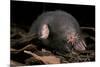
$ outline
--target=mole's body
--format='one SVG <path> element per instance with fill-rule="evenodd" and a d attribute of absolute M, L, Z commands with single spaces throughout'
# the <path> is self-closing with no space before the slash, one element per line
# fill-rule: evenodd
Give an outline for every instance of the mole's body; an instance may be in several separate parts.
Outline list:
<path fill-rule="evenodd" d="M 32 24 L 32 26 L 30 30 L 30 33 L 34 33 L 38 34 L 39 39 L 41 39 L 44 44 L 45 45 L 50 48 L 55 49 L 53 50 L 57 50 L 61 52 L 69 52 L 71 49 L 71 47 L 75 47 L 73 48 L 80 51 L 82 50 L 85 50 L 85 46 L 86 46 L 83 39 L 82 39 L 80 35 L 81 31 L 80 33 L 80 28 L 78 23 L 76 19 L 71 15 L 70 14 L 63 11 L 52 11 L 44 13 L 38 17 L 36 21 Z"/>

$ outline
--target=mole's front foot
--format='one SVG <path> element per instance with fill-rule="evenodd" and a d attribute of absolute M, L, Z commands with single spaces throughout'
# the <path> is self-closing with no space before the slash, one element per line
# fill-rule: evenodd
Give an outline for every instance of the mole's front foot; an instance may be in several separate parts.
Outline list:
<path fill-rule="evenodd" d="M 75 50 L 79 51 L 83 51 L 86 50 L 86 45 L 84 40 L 80 40 L 73 45 Z"/>

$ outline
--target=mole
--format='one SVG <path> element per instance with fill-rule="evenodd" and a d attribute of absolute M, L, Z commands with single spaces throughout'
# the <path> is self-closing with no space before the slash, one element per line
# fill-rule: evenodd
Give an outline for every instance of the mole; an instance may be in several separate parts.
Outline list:
<path fill-rule="evenodd" d="M 50 48 L 59 52 L 64 53 L 70 52 L 73 49 L 78 51 L 82 51 L 86 50 L 86 44 L 83 37 L 80 35 L 82 34 L 80 28 L 78 21 L 69 13 L 61 10 L 56 10 L 54 11 L 48 11 L 43 13 L 33 22 L 31 27 L 29 33 L 34 33 L 38 34 L 38 39 L 40 39 L 46 47 Z"/>

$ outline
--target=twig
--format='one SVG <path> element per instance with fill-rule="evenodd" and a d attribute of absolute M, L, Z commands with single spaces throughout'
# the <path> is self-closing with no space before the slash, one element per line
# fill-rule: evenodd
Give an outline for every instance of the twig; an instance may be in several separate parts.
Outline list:
<path fill-rule="evenodd" d="M 21 49 L 17 50 L 15 49 L 11 49 L 11 53 L 12 52 L 18 53 L 23 51 L 29 48 L 30 47 L 34 49 L 36 49 L 35 46 L 34 46 L 31 44 L 30 44 L 26 46 Z"/>
<path fill-rule="evenodd" d="M 95 31 L 95 28 L 91 27 L 79 27 L 82 29 L 90 29 L 94 31 Z"/>
<path fill-rule="evenodd" d="M 38 60 L 39 60 L 46 64 L 59 64 L 60 63 L 60 59 L 55 57 L 56 56 L 39 56 L 34 53 L 33 53 L 29 51 L 23 51 L 26 53 L 31 55 Z"/>
<path fill-rule="evenodd" d="M 24 43 L 28 43 L 27 44 L 32 40 L 38 37 L 37 36 L 36 34 L 32 34 L 30 35 L 29 35 L 20 39 L 11 39 L 11 47 L 22 45 L 27 45 Z"/>

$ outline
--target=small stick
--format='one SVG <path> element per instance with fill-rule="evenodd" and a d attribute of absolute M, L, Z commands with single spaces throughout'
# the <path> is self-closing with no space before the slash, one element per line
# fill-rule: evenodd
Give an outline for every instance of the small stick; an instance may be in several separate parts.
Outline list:
<path fill-rule="evenodd" d="M 41 61 L 46 64 L 60 64 L 60 59 L 55 57 L 56 56 L 39 56 L 34 53 L 33 53 L 29 51 L 23 51 L 26 53 L 31 55 L 36 59 Z"/>
<path fill-rule="evenodd" d="M 91 27 L 79 27 L 82 29 L 90 29 L 94 31 L 95 31 L 95 28 Z"/>
<path fill-rule="evenodd" d="M 11 53 L 12 52 L 18 53 L 21 52 L 30 47 L 32 47 L 30 48 L 36 47 L 31 44 L 30 44 L 26 46 L 21 49 L 17 50 L 15 49 L 11 49 Z"/>

